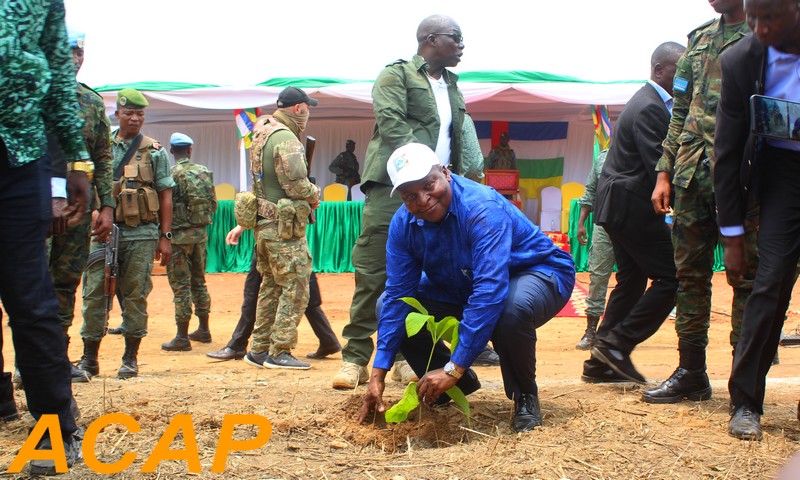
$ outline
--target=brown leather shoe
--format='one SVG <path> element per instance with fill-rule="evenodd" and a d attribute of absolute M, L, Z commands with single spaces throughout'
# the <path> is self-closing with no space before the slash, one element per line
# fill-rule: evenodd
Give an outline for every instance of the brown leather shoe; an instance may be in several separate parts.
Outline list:
<path fill-rule="evenodd" d="M 218 351 L 212 352 L 207 352 L 206 356 L 213 359 L 226 361 L 227 360 L 241 360 L 246 355 L 247 351 L 236 351 L 228 347 L 226 347 Z"/>
<path fill-rule="evenodd" d="M 313 352 L 306 355 L 306 358 L 313 359 L 321 359 L 333 354 L 340 352 L 343 348 L 339 345 L 334 345 L 336 346 L 324 347 L 320 346 L 316 352 Z"/>

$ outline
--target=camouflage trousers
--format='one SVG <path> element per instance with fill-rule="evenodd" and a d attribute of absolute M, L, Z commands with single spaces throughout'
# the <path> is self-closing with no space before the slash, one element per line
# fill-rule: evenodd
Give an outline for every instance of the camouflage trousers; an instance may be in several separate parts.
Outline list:
<path fill-rule="evenodd" d="M 701 161 L 687 189 L 675 186 L 675 213 L 672 234 L 674 256 L 679 284 L 676 303 L 677 312 L 676 331 L 680 340 L 696 347 L 705 348 L 708 343 L 708 331 L 710 319 L 714 253 L 720 238 L 716 217 L 716 209 L 710 165 Z M 752 289 L 758 261 L 757 255 L 756 230 L 757 214 L 750 214 L 745 229 L 745 248 L 746 260 L 743 278 L 739 281 L 728 276 L 728 282 L 734 291 L 731 309 L 731 345 L 736 345 L 740 333 L 744 307 Z"/>
<path fill-rule="evenodd" d="M 87 214 L 84 220 L 79 224 L 68 228 L 64 234 L 49 238 L 47 243 L 48 247 L 49 269 L 56 293 L 59 305 L 59 316 L 65 333 L 67 333 L 74 320 L 75 298 L 76 292 L 85 268 L 89 252 L 91 224 L 91 216 Z"/>
<path fill-rule="evenodd" d="M 211 299 L 206 286 L 205 273 L 207 253 L 205 242 L 194 244 L 172 244 L 173 254 L 166 267 L 168 279 L 174 295 L 176 325 L 188 324 L 191 318 L 193 303 L 195 313 L 200 319 L 209 317 Z"/>
<path fill-rule="evenodd" d="M 256 228 L 256 241 L 257 269 L 262 276 L 257 305 L 255 326 L 252 337 L 251 350 L 255 353 L 262 353 L 268 351 L 270 355 L 275 356 L 282 352 L 288 352 L 297 345 L 297 327 L 307 306 L 309 298 L 309 279 L 312 268 L 311 257 L 305 235 L 287 240 L 280 239 L 276 221 L 260 220 Z"/>
<path fill-rule="evenodd" d="M 157 240 L 142 240 L 124 241 L 120 240 L 118 252 L 119 272 L 117 284 L 121 299 L 123 336 L 128 337 L 141 338 L 147 335 L 147 298 L 152 289 L 151 277 Z M 104 296 L 104 262 L 97 262 L 86 270 L 83 279 L 83 315 L 84 321 L 80 335 L 87 340 L 101 340 L 106 332 L 106 316 Z M 92 243 L 92 250 L 104 248 L 105 243 Z"/>
<path fill-rule="evenodd" d="M 615 260 L 612 244 L 604 228 L 598 225 L 594 225 L 588 256 L 588 263 L 587 267 L 589 271 L 590 284 L 589 291 L 586 301 L 586 315 L 599 317 L 603 315 L 605 309 L 607 288 L 610 277 L 613 271 Z"/>

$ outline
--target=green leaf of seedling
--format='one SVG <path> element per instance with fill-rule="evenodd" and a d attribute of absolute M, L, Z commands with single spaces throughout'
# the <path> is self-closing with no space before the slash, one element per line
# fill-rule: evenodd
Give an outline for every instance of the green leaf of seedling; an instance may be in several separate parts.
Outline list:
<path fill-rule="evenodd" d="M 454 328 L 452 332 L 452 336 L 450 344 L 450 347 L 451 355 L 455 353 L 456 348 L 458 344 L 458 331 L 460 323 L 461 322 L 456 322 L 455 328 Z"/>
<path fill-rule="evenodd" d="M 425 315 L 428 315 L 428 311 L 419 301 L 412 297 L 403 297 L 399 299 L 406 303 L 414 308 L 419 312 Z"/>
<path fill-rule="evenodd" d="M 406 326 L 407 336 L 411 337 L 417 334 L 425 324 L 434 317 L 427 315 L 415 312 L 410 312 L 406 318 Z"/>
<path fill-rule="evenodd" d="M 387 423 L 398 423 L 406 420 L 410 412 L 417 408 L 419 405 L 419 400 L 417 394 L 417 382 L 410 382 L 405 389 L 403 396 L 400 401 L 385 412 L 385 419 Z M 464 398 L 463 393 L 460 395 Z"/>
<path fill-rule="evenodd" d="M 458 321 L 454 316 L 449 316 L 444 318 L 436 324 L 436 339 L 445 339 L 450 342 L 451 336 L 451 329 L 454 329 L 458 325 Z"/>
<path fill-rule="evenodd" d="M 469 403 L 466 397 L 459 387 L 453 386 L 445 392 L 464 412 L 466 416 L 469 428 L 471 428 L 471 421 L 470 408 Z"/>

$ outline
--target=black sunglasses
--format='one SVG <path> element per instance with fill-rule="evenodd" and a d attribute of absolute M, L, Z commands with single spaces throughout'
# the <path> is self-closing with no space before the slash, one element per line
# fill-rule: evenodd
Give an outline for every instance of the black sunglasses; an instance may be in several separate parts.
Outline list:
<path fill-rule="evenodd" d="M 428 36 L 435 36 L 439 35 L 446 36 L 450 37 L 455 43 L 462 43 L 463 41 L 463 36 L 459 33 L 432 33 Z"/>

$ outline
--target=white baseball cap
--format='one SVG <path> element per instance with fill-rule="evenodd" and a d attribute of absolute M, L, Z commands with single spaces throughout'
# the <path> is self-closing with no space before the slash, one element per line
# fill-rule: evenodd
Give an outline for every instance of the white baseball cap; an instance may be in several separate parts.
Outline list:
<path fill-rule="evenodd" d="M 440 165 L 439 159 L 435 152 L 425 145 L 418 143 L 409 143 L 395 150 L 389 158 L 387 165 L 387 171 L 394 187 L 389 195 L 392 196 L 397 188 L 403 184 L 419 180 L 425 177 L 430 173 L 433 166 Z"/>

